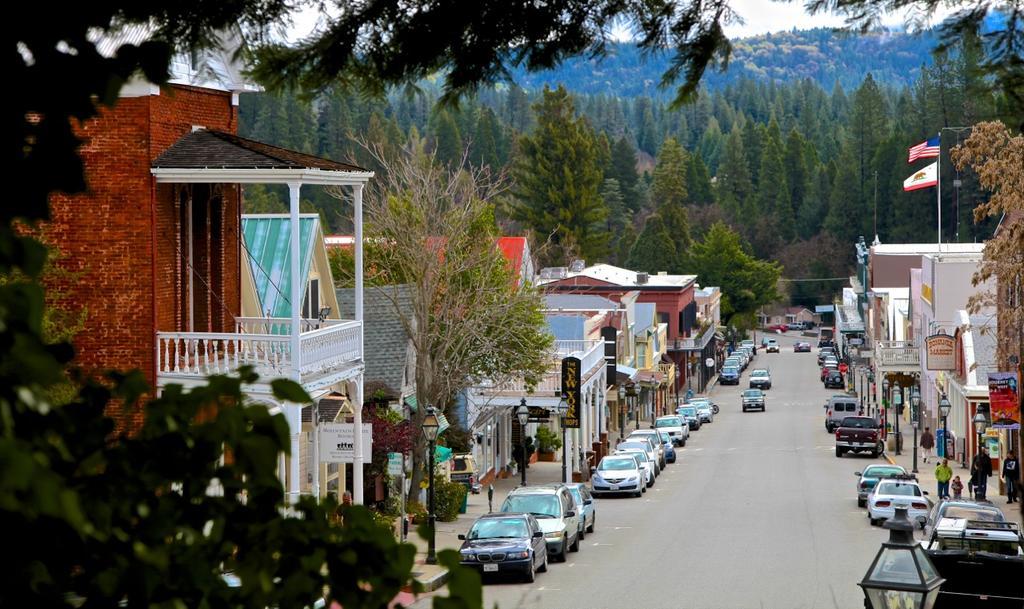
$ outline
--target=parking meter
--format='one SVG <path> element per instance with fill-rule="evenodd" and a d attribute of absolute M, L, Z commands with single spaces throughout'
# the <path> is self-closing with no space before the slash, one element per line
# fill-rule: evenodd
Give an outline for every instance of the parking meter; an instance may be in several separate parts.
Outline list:
<path fill-rule="evenodd" d="M 489 512 L 493 512 L 493 496 L 494 490 L 492 484 L 489 484 L 488 487 L 487 496 L 488 500 Z"/>

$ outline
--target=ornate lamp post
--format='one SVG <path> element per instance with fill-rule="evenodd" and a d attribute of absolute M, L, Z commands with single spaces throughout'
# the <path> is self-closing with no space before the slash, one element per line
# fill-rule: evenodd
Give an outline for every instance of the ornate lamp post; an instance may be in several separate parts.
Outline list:
<path fill-rule="evenodd" d="M 897 456 L 901 455 L 901 451 L 902 439 L 899 427 L 900 420 L 903 409 L 903 399 L 902 388 L 898 382 L 895 382 L 893 386 L 893 402 L 895 415 L 896 454 Z"/>
<path fill-rule="evenodd" d="M 440 429 L 440 423 L 434 407 L 428 405 L 422 425 L 422 432 L 428 443 L 428 522 L 429 526 L 428 553 L 426 559 L 426 564 L 437 564 L 435 549 L 435 500 L 434 477 L 435 445 Z"/>
<path fill-rule="evenodd" d="M 918 473 L 918 438 L 919 416 L 920 394 L 919 387 L 915 385 L 911 391 L 912 422 L 914 442 L 913 449 L 913 464 L 912 473 Z"/>
<path fill-rule="evenodd" d="M 981 412 L 977 412 L 972 420 L 977 437 L 977 444 L 976 455 L 979 454 L 982 446 L 983 436 L 987 428 L 988 424 L 986 416 Z"/>
<path fill-rule="evenodd" d="M 529 417 L 529 410 L 526 404 L 526 399 L 522 397 L 520 405 L 516 410 L 516 415 L 517 419 L 520 424 L 521 448 L 522 463 L 521 470 L 521 486 L 527 486 L 526 473 L 526 468 L 528 460 L 526 445 L 526 427 Z"/>
<path fill-rule="evenodd" d="M 914 525 L 908 520 L 906 508 L 896 508 L 894 518 L 887 520 L 883 527 L 890 530 L 890 538 L 882 546 L 859 585 L 863 589 L 868 605 L 874 609 L 931 609 L 945 580 L 939 576 L 934 565 L 921 546 L 914 538 Z"/>
<path fill-rule="evenodd" d="M 555 409 L 560 421 L 562 441 L 562 482 L 569 482 L 566 478 L 567 474 L 567 453 L 566 436 L 565 417 L 569 409 L 568 402 L 564 393 Z"/>
<path fill-rule="evenodd" d="M 942 458 L 948 458 L 947 451 L 949 439 L 948 432 L 948 416 L 951 409 L 951 404 L 946 395 L 942 394 L 939 403 L 939 409 L 942 417 L 943 433 Z"/>
<path fill-rule="evenodd" d="M 886 426 L 888 426 L 889 420 L 889 408 L 891 404 L 891 395 L 889 392 L 890 386 L 889 381 L 887 376 L 884 375 L 882 385 L 882 408 Z M 888 428 L 887 430 L 886 429 L 888 435 Z"/>

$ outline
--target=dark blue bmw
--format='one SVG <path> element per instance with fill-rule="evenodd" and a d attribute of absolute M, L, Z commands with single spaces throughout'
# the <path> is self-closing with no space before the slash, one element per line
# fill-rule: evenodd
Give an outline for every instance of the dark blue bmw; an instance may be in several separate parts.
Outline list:
<path fill-rule="evenodd" d="M 483 574 L 512 572 L 523 575 L 528 582 L 534 582 L 536 573 L 547 571 L 547 548 L 544 535 L 534 515 L 521 513 L 494 513 L 481 516 L 475 522 L 467 535 L 458 535 L 463 542 L 460 551 L 462 565 L 475 568 Z"/>

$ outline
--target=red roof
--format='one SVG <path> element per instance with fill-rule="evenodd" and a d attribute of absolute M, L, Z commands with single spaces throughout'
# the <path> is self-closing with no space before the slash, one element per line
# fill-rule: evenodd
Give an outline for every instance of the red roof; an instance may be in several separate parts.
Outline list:
<path fill-rule="evenodd" d="M 498 246 L 501 250 L 504 257 L 509 261 L 517 279 L 521 271 L 527 245 L 526 237 L 500 237 L 497 241 Z"/>

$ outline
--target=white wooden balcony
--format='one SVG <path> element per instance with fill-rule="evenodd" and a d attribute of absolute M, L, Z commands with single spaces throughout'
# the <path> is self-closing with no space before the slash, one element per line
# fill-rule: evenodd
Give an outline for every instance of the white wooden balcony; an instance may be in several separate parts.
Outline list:
<path fill-rule="evenodd" d="M 580 366 L 582 383 L 586 386 L 590 378 L 605 365 L 603 340 L 568 340 L 556 341 L 553 347 L 551 364 L 535 388 L 530 392 L 526 392 L 524 379 L 517 379 L 501 384 L 483 382 L 471 390 L 477 401 L 498 405 L 518 404 L 519 398 L 528 397 L 531 405 L 543 405 L 554 406 L 559 400 L 561 389 L 561 359 L 567 357 L 577 357 L 582 361 Z"/>
<path fill-rule="evenodd" d="M 161 386 L 173 383 L 188 385 L 200 384 L 207 375 L 229 374 L 244 366 L 251 366 L 260 377 L 260 385 L 280 377 L 293 377 L 294 359 L 291 352 L 291 321 L 284 318 L 236 318 L 236 331 L 232 333 L 180 332 L 157 332 L 157 384 Z M 362 325 L 359 321 L 303 319 L 299 338 L 298 379 L 307 391 L 322 388 L 350 377 L 361 368 L 362 360 Z"/>
<path fill-rule="evenodd" d="M 920 370 L 920 350 L 915 341 L 877 341 L 875 345 L 875 357 L 876 365 L 883 369 L 893 371 L 912 372 Z"/>

